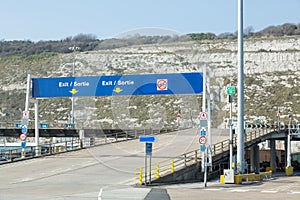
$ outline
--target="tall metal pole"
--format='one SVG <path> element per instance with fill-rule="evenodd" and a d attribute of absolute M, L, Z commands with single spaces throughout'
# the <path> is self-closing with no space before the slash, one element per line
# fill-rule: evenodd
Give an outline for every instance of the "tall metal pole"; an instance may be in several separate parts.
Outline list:
<path fill-rule="evenodd" d="M 212 139 L 211 122 L 211 107 L 210 90 L 210 72 L 208 69 L 207 84 L 207 104 L 208 120 L 208 158 L 209 162 L 210 172 L 212 172 Z"/>
<path fill-rule="evenodd" d="M 230 121 L 229 119 L 230 123 L 229 125 L 230 127 L 230 170 L 232 170 L 233 156 L 233 138 L 232 123 L 232 98 L 231 100 L 232 96 L 229 95 L 230 101 L 231 99 L 230 104 L 230 119 L 229 117 Z"/>
<path fill-rule="evenodd" d="M 29 107 L 30 95 L 30 88 L 31 80 L 31 76 L 29 73 L 27 76 L 27 84 L 26 95 L 25 110 L 25 111 L 29 111 Z"/>
<path fill-rule="evenodd" d="M 291 126 L 292 116 L 293 115 L 289 114 L 290 121 L 289 122 L 289 128 L 287 138 L 287 167 L 290 167 L 291 165 Z"/>
<path fill-rule="evenodd" d="M 74 45 L 74 46 L 69 48 L 69 50 L 72 50 L 73 52 L 73 61 L 72 74 L 73 78 L 75 76 L 75 72 L 76 56 L 76 50 L 80 50 L 80 48 Z M 72 103 L 72 107 L 71 110 L 72 108 L 71 119 L 71 123 L 73 126 L 74 128 L 74 97 L 73 95 L 71 99 Z"/>
<path fill-rule="evenodd" d="M 74 51 L 74 57 L 73 61 L 72 74 L 73 78 L 75 75 L 75 71 L 76 57 L 76 49 L 74 45 L 73 49 Z M 71 107 L 72 111 L 71 118 L 71 122 L 74 128 L 74 97 L 72 94 L 72 109 Z"/>
<path fill-rule="evenodd" d="M 244 165 L 244 69 L 243 48 L 243 0 L 238 0 L 238 122 L 237 143 L 237 167 L 238 173 L 239 173 L 243 174 L 245 166 Z"/>
<path fill-rule="evenodd" d="M 202 112 L 206 112 L 206 67 L 203 67 L 203 88 L 202 103 Z M 201 166 L 202 164 L 201 171 L 204 172 L 206 171 L 204 170 L 206 167 L 206 154 L 205 156 L 206 149 L 203 153 L 202 151 L 201 160 Z"/>
<path fill-rule="evenodd" d="M 37 98 L 34 102 L 35 110 L 35 135 L 36 151 L 36 156 L 39 156 L 40 154 L 39 147 L 40 149 L 39 144 L 39 128 L 38 123 L 39 125 L 38 117 L 39 113 L 38 112 L 38 100 Z"/>
<path fill-rule="evenodd" d="M 204 67 L 203 70 L 203 90 L 202 105 L 202 112 L 205 112 L 206 110 L 206 67 Z"/>

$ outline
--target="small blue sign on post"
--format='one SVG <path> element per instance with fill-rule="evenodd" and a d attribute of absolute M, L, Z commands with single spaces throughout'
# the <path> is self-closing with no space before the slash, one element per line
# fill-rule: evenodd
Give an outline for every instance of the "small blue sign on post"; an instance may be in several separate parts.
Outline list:
<path fill-rule="evenodd" d="M 200 150 L 201 152 L 205 152 L 206 147 L 204 143 L 203 145 L 200 145 Z"/>
<path fill-rule="evenodd" d="M 205 129 L 201 129 L 200 134 L 200 136 L 206 136 L 206 130 Z"/>
<path fill-rule="evenodd" d="M 146 155 L 152 155 L 152 143 L 146 143 Z"/>
<path fill-rule="evenodd" d="M 151 143 L 156 142 L 156 137 L 154 136 L 140 136 L 139 138 L 140 142 L 142 142 Z"/>
<path fill-rule="evenodd" d="M 27 133 L 27 125 L 23 125 L 21 126 L 22 132 L 23 133 Z"/>
<path fill-rule="evenodd" d="M 49 125 L 44 123 L 41 123 L 40 125 L 40 129 L 41 128 L 45 129 L 49 127 Z"/>
<path fill-rule="evenodd" d="M 68 129 L 72 129 L 73 128 L 73 124 L 66 124 L 66 128 Z"/>
<path fill-rule="evenodd" d="M 26 141 L 22 141 L 20 146 L 23 148 L 27 147 L 26 146 Z"/>
<path fill-rule="evenodd" d="M 22 128 L 22 125 L 20 124 L 16 124 L 15 127 L 18 128 Z"/>

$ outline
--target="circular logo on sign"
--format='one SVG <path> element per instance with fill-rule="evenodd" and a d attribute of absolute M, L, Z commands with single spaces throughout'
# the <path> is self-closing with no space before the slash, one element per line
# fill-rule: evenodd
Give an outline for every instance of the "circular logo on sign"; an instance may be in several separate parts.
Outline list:
<path fill-rule="evenodd" d="M 25 141 L 27 137 L 26 134 L 22 134 L 21 133 L 20 138 L 21 141 Z"/>
<path fill-rule="evenodd" d="M 157 90 L 167 90 L 168 88 L 168 83 L 167 79 L 158 79 L 157 82 Z"/>

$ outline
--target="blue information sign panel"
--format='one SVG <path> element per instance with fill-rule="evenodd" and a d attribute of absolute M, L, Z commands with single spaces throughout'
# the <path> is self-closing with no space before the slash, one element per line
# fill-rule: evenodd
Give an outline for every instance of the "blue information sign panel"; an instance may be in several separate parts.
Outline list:
<path fill-rule="evenodd" d="M 23 149 L 24 148 L 26 147 L 26 142 L 24 141 L 22 141 L 20 145 Z"/>
<path fill-rule="evenodd" d="M 72 129 L 73 128 L 73 124 L 66 124 L 66 128 L 68 129 Z"/>
<path fill-rule="evenodd" d="M 48 124 L 42 123 L 40 124 L 40 128 L 46 129 L 50 126 Z"/>
<path fill-rule="evenodd" d="M 180 73 L 176 74 L 151 74 L 131 75 L 109 76 L 94 76 L 72 77 L 42 78 L 32 78 L 32 98 L 45 98 L 87 96 L 124 96 L 147 95 L 185 94 L 198 94 L 203 92 L 203 78 L 202 73 Z"/>
<path fill-rule="evenodd" d="M 146 155 L 152 155 L 152 143 L 146 143 Z"/>
<path fill-rule="evenodd" d="M 200 145 L 200 150 L 201 152 L 205 152 L 206 148 L 205 144 L 201 144 L 203 145 Z"/>
<path fill-rule="evenodd" d="M 201 129 L 200 134 L 200 136 L 206 136 L 206 130 L 205 129 Z"/>
<path fill-rule="evenodd" d="M 142 142 L 148 142 L 146 143 L 150 142 L 148 143 L 156 142 L 156 137 L 154 136 L 140 136 L 139 138 L 141 143 Z"/>
<path fill-rule="evenodd" d="M 22 133 L 27 133 L 27 125 L 22 125 L 21 128 Z"/>

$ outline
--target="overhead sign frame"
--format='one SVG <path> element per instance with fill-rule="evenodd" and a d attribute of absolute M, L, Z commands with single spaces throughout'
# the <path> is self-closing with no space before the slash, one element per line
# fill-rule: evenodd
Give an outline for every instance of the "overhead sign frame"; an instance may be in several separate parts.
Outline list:
<path fill-rule="evenodd" d="M 71 77 L 32 78 L 32 98 L 48 98 L 65 97 L 96 96 L 126 96 L 149 95 L 187 94 L 201 94 L 203 91 L 203 77 L 202 73 L 182 73 L 160 74 L 151 74 L 129 75 L 105 76 L 93 76 Z"/>

